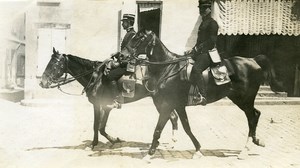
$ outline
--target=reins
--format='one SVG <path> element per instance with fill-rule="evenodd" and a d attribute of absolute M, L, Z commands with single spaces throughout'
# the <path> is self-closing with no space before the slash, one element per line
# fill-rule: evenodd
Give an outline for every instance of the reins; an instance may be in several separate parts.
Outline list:
<path fill-rule="evenodd" d="M 187 57 L 182 57 L 171 60 L 169 60 L 161 62 L 157 62 L 145 60 L 140 64 L 157 65 L 164 65 L 173 64 L 177 63 L 181 61 L 185 61 L 191 58 L 190 56 L 185 56 Z"/>
<path fill-rule="evenodd" d="M 173 64 L 177 63 L 181 61 L 185 61 L 191 58 L 190 56 L 183 56 L 179 57 L 175 59 L 165 61 L 161 62 L 155 61 L 142 60 L 141 64 L 150 65 L 164 65 Z M 149 55 L 152 55 L 153 53 L 153 49 L 156 44 L 155 43 L 155 35 L 153 32 L 151 33 L 152 37 L 151 39 L 146 46 L 145 51 L 146 54 L 147 52 L 147 50 L 149 46 L 153 47 L 150 49 Z M 133 57 L 138 60 L 140 60 L 134 55 L 136 55 L 135 50 L 136 52 L 136 48 L 140 45 L 139 44 L 145 40 L 144 37 L 147 35 L 143 35 L 145 36 L 136 44 L 135 45 L 133 49 L 132 48 L 133 52 Z"/>
<path fill-rule="evenodd" d="M 63 81 L 61 84 L 59 81 L 57 85 L 50 86 L 50 88 L 54 88 L 60 86 L 70 83 L 80 78 L 92 73 L 94 70 L 89 70 L 91 71 L 87 71 L 74 77 L 66 78 L 67 74 L 67 72 L 64 74 L 66 74 L 64 80 L 61 81 Z"/>
<path fill-rule="evenodd" d="M 141 42 L 144 41 L 145 34 L 144 37 L 130 50 L 134 52 L 133 53 L 132 57 L 138 61 L 140 65 L 166 65 L 177 64 L 182 61 L 186 61 L 185 65 L 184 65 L 178 69 L 178 70 L 173 73 L 169 75 L 168 75 L 172 69 L 173 68 L 170 68 L 166 69 L 164 73 L 160 76 L 162 76 L 156 83 L 154 90 L 150 90 L 148 86 L 148 81 L 145 82 L 145 85 L 144 85 L 147 90 L 152 93 L 155 93 L 157 90 L 158 85 L 169 78 L 170 78 L 178 74 L 189 64 L 187 60 L 191 58 L 191 56 L 184 56 L 178 57 L 174 59 L 161 62 L 156 61 L 142 60 L 137 57 L 135 51 L 136 53 L 136 49 Z M 155 37 L 153 33 L 151 33 L 152 37 L 152 38 L 148 43 L 146 46 L 145 51 L 148 55 L 152 55 L 153 53 L 154 48 L 155 44 Z M 151 47 L 150 52 L 148 49 L 149 49 L 150 45 Z"/>
<path fill-rule="evenodd" d="M 64 80 L 63 78 L 62 82 L 59 81 L 57 85 L 51 86 L 50 87 L 50 88 L 54 88 L 57 87 L 58 89 L 59 90 L 64 93 L 70 95 L 79 96 L 83 95 L 86 90 L 86 89 L 89 85 L 91 81 L 92 77 L 90 79 L 87 85 L 87 86 L 84 87 L 81 93 L 82 94 L 76 94 L 68 93 L 62 90 L 61 87 L 63 85 L 65 85 L 79 79 L 80 78 L 81 78 L 94 72 L 94 69 L 89 70 L 75 76 L 70 77 L 72 78 L 67 78 L 68 71 L 69 73 L 70 71 L 68 67 L 68 62 L 69 60 L 67 56 L 64 56 L 66 60 L 66 70 Z"/>
<path fill-rule="evenodd" d="M 62 86 L 77 80 L 78 79 L 92 73 L 95 70 L 90 70 L 76 76 L 77 77 L 65 78 L 67 77 L 67 73 L 64 74 L 66 74 L 64 79 L 63 82 L 58 82 L 58 84 L 53 86 L 50 86 L 50 88 L 54 88 L 57 87 L 58 89 L 59 90 L 64 93 L 70 95 L 80 96 L 83 95 L 87 87 L 88 86 L 89 86 L 91 79 L 90 80 L 86 87 L 84 87 L 84 88 L 81 93 L 82 94 L 76 94 L 68 93 L 62 90 L 61 87 Z"/>

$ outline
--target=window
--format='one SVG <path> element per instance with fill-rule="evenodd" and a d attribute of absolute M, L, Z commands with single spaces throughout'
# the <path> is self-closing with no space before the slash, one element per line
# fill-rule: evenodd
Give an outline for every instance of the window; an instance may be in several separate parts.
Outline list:
<path fill-rule="evenodd" d="M 25 77 L 25 55 L 19 55 L 17 58 L 17 69 L 16 76 L 19 77 Z"/>

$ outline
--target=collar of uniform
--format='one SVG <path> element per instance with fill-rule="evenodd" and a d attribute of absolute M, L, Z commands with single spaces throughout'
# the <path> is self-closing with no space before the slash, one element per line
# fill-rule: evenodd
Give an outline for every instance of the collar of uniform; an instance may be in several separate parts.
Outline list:
<path fill-rule="evenodd" d="M 207 15 L 202 17 L 202 20 L 209 20 L 207 19 L 211 18 L 210 13 L 208 14 Z"/>
<path fill-rule="evenodd" d="M 131 26 L 127 28 L 126 31 L 128 32 L 132 30 L 133 30 L 133 26 Z"/>

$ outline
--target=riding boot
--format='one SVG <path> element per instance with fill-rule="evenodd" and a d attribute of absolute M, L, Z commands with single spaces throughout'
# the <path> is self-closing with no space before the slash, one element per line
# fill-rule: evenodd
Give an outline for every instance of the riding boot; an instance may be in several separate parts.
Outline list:
<path fill-rule="evenodd" d="M 110 83 L 111 87 L 113 96 L 114 97 L 113 104 L 109 105 L 106 106 L 110 108 L 115 108 L 120 109 L 122 106 L 121 101 L 121 97 L 119 95 L 119 91 L 117 83 L 117 81 L 113 81 Z"/>
<path fill-rule="evenodd" d="M 196 73 L 195 76 L 196 80 L 196 84 L 198 88 L 200 93 L 199 94 L 197 97 L 197 102 L 201 105 L 206 105 L 207 103 L 206 97 L 207 95 L 207 90 L 203 75 L 201 74 L 203 73 Z"/>

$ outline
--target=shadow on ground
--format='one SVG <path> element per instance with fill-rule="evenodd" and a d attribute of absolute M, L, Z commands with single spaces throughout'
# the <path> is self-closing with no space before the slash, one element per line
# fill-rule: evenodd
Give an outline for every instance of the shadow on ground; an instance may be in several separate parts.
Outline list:
<path fill-rule="evenodd" d="M 147 155 L 148 150 L 151 144 L 149 143 L 129 141 L 123 141 L 123 142 L 112 144 L 108 141 L 107 143 L 99 142 L 97 146 L 96 145 L 92 151 L 95 153 L 88 155 L 94 157 L 107 156 L 111 155 L 124 156 L 140 159 Z M 154 158 L 158 158 L 168 160 L 189 159 L 193 158 L 194 150 L 185 150 L 165 149 L 161 149 L 159 147 L 156 152 Z M 236 157 L 240 152 L 239 150 L 219 149 L 201 149 L 201 153 L 205 156 L 224 157 Z M 90 140 L 86 140 L 81 144 L 77 146 L 71 146 L 49 147 L 39 147 L 28 149 L 26 151 L 42 150 L 51 149 L 70 149 L 85 150 L 90 148 L 91 142 Z M 167 144 L 161 144 L 160 146 L 167 146 Z"/>

